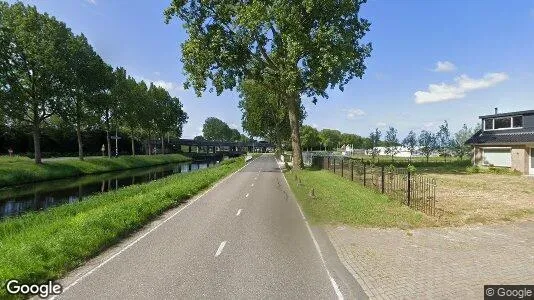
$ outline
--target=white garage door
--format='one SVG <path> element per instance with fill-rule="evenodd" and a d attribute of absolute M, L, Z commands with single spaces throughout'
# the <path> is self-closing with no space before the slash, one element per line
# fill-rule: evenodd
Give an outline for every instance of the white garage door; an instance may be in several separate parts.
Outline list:
<path fill-rule="evenodd" d="M 511 153 L 510 149 L 484 149 L 484 164 L 489 165 L 505 167 L 511 167 Z"/>

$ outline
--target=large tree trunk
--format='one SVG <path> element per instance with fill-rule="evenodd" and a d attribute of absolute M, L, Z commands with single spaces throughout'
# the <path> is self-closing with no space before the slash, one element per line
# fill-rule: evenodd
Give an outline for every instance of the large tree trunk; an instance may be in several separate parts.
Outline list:
<path fill-rule="evenodd" d="M 132 133 L 131 140 L 131 144 L 132 156 L 135 156 L 135 143 L 133 134 Z"/>
<path fill-rule="evenodd" d="M 39 125 L 34 125 L 33 131 L 34 151 L 34 159 L 36 164 L 41 164 L 42 162 L 42 156 L 40 142 L 41 135 Z"/>
<path fill-rule="evenodd" d="M 84 159 L 83 147 L 83 143 L 82 138 L 81 129 L 78 123 L 76 127 L 77 137 L 78 145 L 79 159 L 82 160 Z"/>
<path fill-rule="evenodd" d="M 303 168 L 302 152 L 301 148 L 300 137 L 300 109 L 300 96 L 293 96 L 288 98 L 288 111 L 291 130 L 291 136 L 293 159 L 292 157 L 293 166 L 297 171 Z"/>
<path fill-rule="evenodd" d="M 108 158 L 111 158 L 111 143 L 109 130 L 106 130 L 106 136 L 107 150 Z"/>

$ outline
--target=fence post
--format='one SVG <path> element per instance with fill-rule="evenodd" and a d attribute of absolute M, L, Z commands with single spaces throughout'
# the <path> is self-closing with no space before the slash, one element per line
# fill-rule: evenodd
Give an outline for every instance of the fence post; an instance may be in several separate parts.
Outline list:
<path fill-rule="evenodd" d="M 353 181 L 353 174 L 354 176 L 353 172 L 353 168 L 354 164 L 352 160 L 351 161 L 351 181 Z"/>
<path fill-rule="evenodd" d="M 335 161 L 335 157 L 333 157 L 333 171 L 335 175 L 335 169 L 336 165 Z"/>
<path fill-rule="evenodd" d="M 408 194 L 407 195 L 407 204 L 410 208 L 411 192 L 411 173 L 412 172 L 408 171 L 408 175 L 407 177 L 408 181 L 407 190 Z"/>
<path fill-rule="evenodd" d="M 328 156 L 327 159 L 327 170 L 331 169 L 330 168 L 330 156 Z"/>
<path fill-rule="evenodd" d="M 342 156 L 341 163 L 341 175 L 343 178 L 344 168 L 344 159 Z"/>
<path fill-rule="evenodd" d="M 384 166 L 381 166 L 381 192 L 383 193 L 385 192 L 384 183 L 385 182 L 384 177 L 385 177 L 384 170 Z"/>
<path fill-rule="evenodd" d="M 366 186 L 366 165 L 367 164 L 363 163 L 363 185 Z"/>

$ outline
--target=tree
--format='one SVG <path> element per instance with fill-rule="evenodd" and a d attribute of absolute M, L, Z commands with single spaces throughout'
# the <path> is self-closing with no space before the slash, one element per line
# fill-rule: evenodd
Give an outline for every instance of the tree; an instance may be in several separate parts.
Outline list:
<path fill-rule="evenodd" d="M 418 140 L 420 148 L 420 150 L 426 157 L 426 161 L 428 162 L 429 161 L 429 157 L 438 147 L 437 138 L 436 140 L 436 135 L 428 131 L 424 130 L 422 130 L 419 136 L 419 140 Z"/>
<path fill-rule="evenodd" d="M 403 146 L 410 152 L 410 161 L 416 149 L 417 145 L 417 138 L 416 133 L 412 130 L 411 130 L 402 142 Z"/>
<path fill-rule="evenodd" d="M 379 149 L 377 148 L 380 144 L 381 132 L 377 127 L 375 130 L 375 131 L 370 134 L 369 138 L 370 142 L 369 147 L 370 145 L 371 154 L 374 162 L 375 157 L 379 154 Z"/>
<path fill-rule="evenodd" d="M 465 123 L 462 128 L 456 133 L 455 132 L 454 138 L 452 142 L 452 149 L 456 155 L 461 159 L 472 151 L 472 145 L 467 144 L 467 140 L 473 136 L 477 130 L 476 128 L 468 128 Z"/>
<path fill-rule="evenodd" d="M 448 125 L 448 121 L 447 123 L 446 119 L 442 125 L 440 125 L 438 133 L 436 135 L 437 145 L 437 149 L 441 156 L 444 156 L 446 161 L 447 156 L 450 155 L 451 142 L 450 133 Z"/>
<path fill-rule="evenodd" d="M 355 134 L 343 133 L 341 136 L 341 144 L 346 145 L 352 145 L 352 147 L 357 148 L 358 148 L 361 146 L 362 140 L 361 142 L 361 137 Z"/>
<path fill-rule="evenodd" d="M 399 152 L 398 145 L 399 147 L 399 142 L 397 137 L 397 133 L 398 131 L 393 127 L 389 127 L 388 131 L 386 132 L 385 141 L 386 148 L 385 150 L 386 154 L 390 154 L 393 162 L 394 155 L 395 155 Z"/>
<path fill-rule="evenodd" d="M 334 149 L 338 147 L 341 141 L 341 132 L 337 130 L 329 129 L 324 129 L 320 131 L 319 136 L 322 144 L 328 149 Z"/>
<path fill-rule="evenodd" d="M 321 142 L 319 134 L 319 131 L 315 128 L 311 126 L 307 125 L 303 125 L 301 128 L 301 139 L 302 147 L 305 149 L 312 149 L 320 148 L 320 144 Z"/>
<path fill-rule="evenodd" d="M 66 95 L 66 89 L 65 85 L 69 73 L 67 67 L 68 46 L 73 34 L 65 25 L 47 14 L 40 14 L 35 7 L 27 6 L 19 2 L 10 6 L 2 2 L 0 6 L 0 49 L 0 88 L 2 92 L 2 110 L 6 115 L 14 120 L 30 127 L 33 138 L 35 159 L 35 163 L 41 163 L 41 129 L 44 122 L 57 111 Z"/>
<path fill-rule="evenodd" d="M 81 35 L 71 39 L 68 46 L 69 50 L 66 55 L 68 61 L 67 68 L 69 73 L 67 85 L 67 90 L 65 99 L 58 112 L 66 123 L 74 125 L 77 137 L 79 159 L 83 160 L 84 156 L 82 134 L 86 127 L 98 121 L 98 114 L 95 112 L 97 95 L 110 88 L 109 87 L 102 72 L 105 71 L 106 66 L 102 59 L 96 53 L 89 44 L 85 36 Z"/>
<path fill-rule="evenodd" d="M 253 80 L 247 80 L 242 83 L 240 87 L 240 93 L 241 99 L 239 103 L 239 107 L 242 112 L 242 126 L 250 135 L 264 138 L 272 142 L 277 146 L 278 150 L 281 150 L 281 146 L 283 141 L 289 140 L 291 133 L 287 109 L 284 108 L 284 102 L 281 98 L 281 95 L 275 91 L 268 89 L 265 85 L 260 84 Z M 304 115 L 304 107 L 302 106 L 299 114 Z"/>
<path fill-rule="evenodd" d="M 312 98 L 315 104 L 317 97 L 327 97 L 326 89 L 338 86 L 341 90 L 354 77 L 362 77 L 365 70 L 364 60 L 370 56 L 371 44 L 360 45 L 360 41 L 369 29 L 369 22 L 358 17 L 360 6 L 364 1 L 325 1 L 321 0 L 299 1 L 273 1 L 269 2 L 249 1 L 206 1 L 196 0 L 182 1 L 174 0 L 165 11 L 167 23 L 175 16 L 181 19 L 188 36 L 187 40 L 182 44 L 182 60 L 187 77 L 186 87 L 192 86 L 199 97 L 205 90 L 209 82 L 219 95 L 224 89 L 231 89 L 247 79 L 251 79 L 263 84 L 270 90 L 281 94 L 290 123 L 293 154 L 293 167 L 299 169 L 303 167 L 300 137 L 300 126 L 299 111 L 303 94 Z"/>
<path fill-rule="evenodd" d="M 206 140 L 211 141 L 230 141 L 232 137 L 231 129 L 226 123 L 217 118 L 213 117 L 208 117 L 205 121 L 203 125 L 203 135 Z"/>
<path fill-rule="evenodd" d="M 202 142 L 207 140 L 202 136 L 195 136 L 193 140 L 195 141 L 199 141 Z"/>
<path fill-rule="evenodd" d="M 231 129 L 230 132 L 230 141 L 237 142 L 241 140 L 241 133 L 237 130 L 239 129 Z"/>

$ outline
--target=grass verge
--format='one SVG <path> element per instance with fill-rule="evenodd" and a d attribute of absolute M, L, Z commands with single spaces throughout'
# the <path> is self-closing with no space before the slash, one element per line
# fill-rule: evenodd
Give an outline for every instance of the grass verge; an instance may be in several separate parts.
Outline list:
<path fill-rule="evenodd" d="M 329 224 L 347 224 L 362 227 L 392 227 L 409 228 L 434 225 L 433 219 L 420 212 L 415 211 L 383 195 L 366 188 L 356 182 L 352 182 L 325 170 L 303 170 L 299 171 L 286 172 L 285 175 L 291 188 L 311 222 Z M 310 192 L 313 187 L 315 197 L 310 197 Z M 300 179 L 301 185 L 295 178 L 295 174 Z"/>
<path fill-rule="evenodd" d="M 122 156 L 117 158 L 89 157 L 82 161 L 75 159 L 67 159 L 49 160 L 40 165 L 35 164 L 31 159 L 24 157 L 0 157 L 0 187 L 19 184 L 84 175 L 137 168 L 169 163 L 189 161 L 190 158 L 180 154 L 171 154 L 167 155 L 154 155 Z"/>
<path fill-rule="evenodd" d="M 35 283 L 58 278 L 80 265 L 103 250 L 141 227 L 166 210 L 177 205 L 210 186 L 219 180 L 243 166 L 245 162 L 243 157 L 226 161 L 215 167 L 201 170 L 193 173 L 179 174 L 146 184 L 132 186 L 106 193 L 89 197 L 82 202 L 56 207 L 43 212 L 29 213 L 17 218 L 9 219 L 0 223 L 0 286 L 0 298 L 8 297 L 5 287 L 6 280 L 15 278 L 22 282 Z"/>

